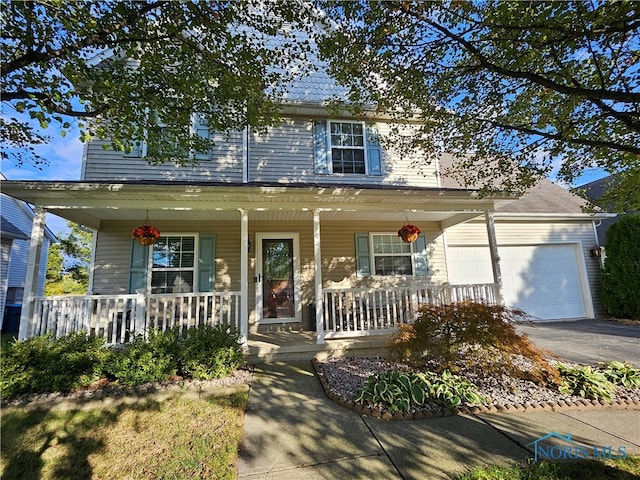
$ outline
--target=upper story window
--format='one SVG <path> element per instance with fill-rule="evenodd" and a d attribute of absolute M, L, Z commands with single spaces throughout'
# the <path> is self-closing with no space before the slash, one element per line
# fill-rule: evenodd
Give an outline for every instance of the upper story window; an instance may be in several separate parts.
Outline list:
<path fill-rule="evenodd" d="M 197 114 L 193 114 L 191 120 L 191 124 L 182 132 L 178 129 L 169 127 L 160 122 L 148 132 L 144 140 L 137 140 L 133 142 L 132 151 L 122 154 L 126 157 L 141 158 L 148 155 L 161 154 L 178 158 L 192 158 L 198 160 L 209 160 L 211 157 L 211 149 L 194 148 L 190 151 L 180 146 L 177 140 L 177 135 L 183 133 L 188 134 L 192 137 L 192 144 L 197 144 L 201 147 L 204 142 L 210 142 L 211 134 L 209 129 L 201 115 Z"/>
<path fill-rule="evenodd" d="M 314 170 L 316 174 L 348 174 L 371 175 L 382 175 L 381 149 L 378 134 L 374 125 L 362 122 L 344 121 L 319 121 L 314 123 Z"/>
<path fill-rule="evenodd" d="M 345 122 L 330 122 L 330 138 L 333 173 L 355 173 L 366 174 L 365 161 L 365 137 L 363 123 Z"/>

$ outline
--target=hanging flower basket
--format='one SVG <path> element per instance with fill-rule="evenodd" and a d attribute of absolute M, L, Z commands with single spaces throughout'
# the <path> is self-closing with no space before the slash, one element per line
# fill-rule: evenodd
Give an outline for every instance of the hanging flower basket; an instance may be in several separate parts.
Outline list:
<path fill-rule="evenodd" d="M 413 243 L 418 237 L 421 231 L 416 225 L 409 224 L 405 224 L 398 232 L 398 236 L 402 238 L 403 242 L 408 243 Z"/>
<path fill-rule="evenodd" d="M 143 225 L 136 228 L 132 231 L 132 236 L 140 245 L 147 246 L 153 245 L 157 241 L 160 236 L 160 231 L 156 227 L 149 225 Z"/>

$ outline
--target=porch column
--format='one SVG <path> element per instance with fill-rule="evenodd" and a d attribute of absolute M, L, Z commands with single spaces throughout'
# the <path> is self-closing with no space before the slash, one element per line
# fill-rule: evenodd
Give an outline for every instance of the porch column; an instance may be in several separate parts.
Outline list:
<path fill-rule="evenodd" d="M 246 347 L 248 340 L 248 282 L 248 253 L 249 249 L 248 226 L 248 214 L 247 210 L 239 209 L 241 216 L 241 239 L 240 243 L 241 253 L 241 270 L 240 274 L 241 290 L 240 303 L 241 301 L 240 312 L 240 332 L 242 345 Z"/>
<path fill-rule="evenodd" d="M 42 207 L 36 206 L 34 210 L 29 247 L 23 296 L 18 339 L 24 340 L 30 337 L 34 328 L 34 317 L 35 301 L 44 233 L 46 212 Z"/>
<path fill-rule="evenodd" d="M 488 236 L 490 253 L 491 259 L 494 283 L 495 285 L 497 298 L 496 299 L 499 305 L 504 305 L 503 290 L 503 285 L 500 264 L 500 259 L 498 251 L 495 229 L 494 215 L 492 211 L 485 211 L 485 218 Z"/>
<path fill-rule="evenodd" d="M 323 312 L 322 277 L 321 239 L 320 241 L 320 215 L 318 210 L 313 210 L 313 228 L 314 250 L 315 287 L 315 312 L 316 324 L 317 344 L 324 344 Z"/>

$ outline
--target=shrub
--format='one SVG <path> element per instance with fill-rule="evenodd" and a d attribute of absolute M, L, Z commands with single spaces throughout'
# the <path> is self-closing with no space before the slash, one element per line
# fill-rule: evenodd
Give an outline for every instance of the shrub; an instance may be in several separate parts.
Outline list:
<path fill-rule="evenodd" d="M 598 400 L 600 399 L 611 400 L 611 395 L 614 390 L 614 386 L 607 378 L 603 372 L 594 369 L 590 366 L 568 367 L 562 364 L 558 364 L 558 369 L 563 379 L 563 383 L 560 387 L 560 391 L 566 394 L 579 396 L 583 398 Z"/>
<path fill-rule="evenodd" d="M 545 360 L 546 352 L 537 348 L 529 342 L 526 335 L 518 335 L 513 324 L 516 319 L 524 317 L 524 312 L 497 305 L 490 305 L 468 301 L 464 301 L 446 305 L 421 305 L 419 316 L 413 324 L 399 326 L 399 331 L 391 338 L 390 355 L 395 360 L 412 362 L 416 366 L 426 365 L 439 372 L 446 370 L 458 372 L 461 367 L 481 369 L 486 372 L 494 374 L 507 373 L 541 384 L 560 384 L 561 380 L 556 369 Z M 517 355 L 523 357 L 523 361 L 513 363 Z"/>
<path fill-rule="evenodd" d="M 83 333 L 73 333 L 55 340 L 49 335 L 37 337 L 21 342 L 16 341 L 9 344 L 3 352 L 1 359 L 2 378 L 0 382 L 0 391 L 4 399 L 27 393 L 68 392 L 80 387 L 90 385 L 101 377 L 103 367 L 110 355 L 109 350 L 105 348 L 103 339 Z"/>
<path fill-rule="evenodd" d="M 615 317 L 636 319 L 640 320 L 640 273 L 640 214 L 625 215 L 617 222 L 611 226 L 607 232 L 606 260 L 602 275 L 602 299 L 609 313 Z"/>
<path fill-rule="evenodd" d="M 105 370 L 109 377 L 113 380 L 124 385 L 134 386 L 149 382 L 161 381 L 177 373 L 178 367 L 177 358 L 171 356 L 170 351 L 178 347 L 170 344 L 169 340 L 173 337 L 173 331 L 162 332 L 155 330 L 150 330 L 148 342 L 143 336 L 138 336 L 121 351 L 113 355 Z"/>
<path fill-rule="evenodd" d="M 431 401 L 449 408 L 456 407 L 464 402 L 475 404 L 483 403 L 484 399 L 477 391 L 475 386 L 467 380 L 446 371 L 439 375 L 429 371 L 424 373 L 407 371 L 389 370 L 369 377 L 355 399 L 358 402 L 367 402 L 373 405 L 380 405 L 393 412 L 408 412 L 411 407 L 420 407 Z"/>
<path fill-rule="evenodd" d="M 239 335 L 226 325 L 217 326 L 201 325 L 197 327 L 185 330 L 180 341 L 179 368 L 182 375 L 187 377 L 204 380 L 223 377 L 228 375 L 243 363 L 243 356 L 241 347 L 239 343 Z"/>

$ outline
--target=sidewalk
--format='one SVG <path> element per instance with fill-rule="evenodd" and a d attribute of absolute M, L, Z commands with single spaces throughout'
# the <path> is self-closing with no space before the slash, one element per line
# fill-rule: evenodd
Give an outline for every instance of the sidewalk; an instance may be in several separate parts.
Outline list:
<path fill-rule="evenodd" d="M 478 465 L 506 463 L 534 458 L 535 441 L 553 432 L 565 437 L 570 433 L 571 442 L 558 438 L 549 438 L 539 442 L 549 449 L 553 445 L 561 446 L 553 451 L 559 454 L 574 443 L 599 449 L 611 447 L 614 454 L 620 446 L 626 447 L 626 454 L 640 454 L 640 411 L 610 409 L 553 413 L 527 413 L 445 417 L 406 421 L 385 421 L 359 415 L 336 404 L 327 398 L 310 362 L 259 365 L 255 372 L 244 422 L 244 436 L 238 464 L 239 478 L 243 480 L 388 479 L 425 479 L 448 478 Z"/>

